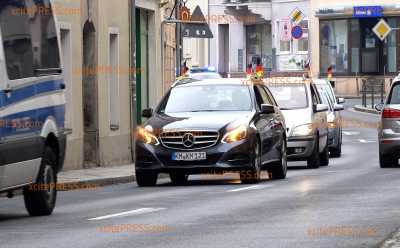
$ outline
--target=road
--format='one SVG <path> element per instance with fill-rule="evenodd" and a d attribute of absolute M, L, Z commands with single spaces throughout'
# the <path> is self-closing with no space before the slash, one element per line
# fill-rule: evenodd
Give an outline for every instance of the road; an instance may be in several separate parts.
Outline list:
<path fill-rule="evenodd" d="M 184 248 L 189 247 L 252 247 L 256 248 L 273 247 L 374 247 L 400 225 L 400 214 L 398 192 L 400 188 L 400 169 L 380 169 L 378 163 L 377 140 L 376 130 L 372 128 L 346 127 L 345 132 L 342 158 L 332 159 L 329 166 L 314 170 L 304 169 L 305 163 L 291 163 L 287 179 L 282 181 L 271 181 L 266 178 L 256 186 L 240 184 L 237 175 L 217 176 L 194 176 L 188 186 L 171 186 L 168 179 L 160 180 L 159 186 L 150 188 L 139 188 L 134 184 L 125 184 L 86 190 L 59 193 L 57 208 L 51 217 L 29 218 L 25 211 L 21 197 L 10 199 L 0 199 L 0 246 L 6 248 L 10 247 L 25 248 L 118 247 Z M 356 113 L 348 109 L 342 114 L 347 118 L 355 119 L 365 124 L 376 124 L 378 118 L 372 114 Z"/>

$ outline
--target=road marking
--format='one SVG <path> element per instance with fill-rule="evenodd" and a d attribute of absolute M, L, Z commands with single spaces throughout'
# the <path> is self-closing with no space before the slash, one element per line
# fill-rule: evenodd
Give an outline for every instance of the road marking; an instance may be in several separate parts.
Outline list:
<path fill-rule="evenodd" d="M 362 143 L 375 143 L 376 141 L 361 139 L 359 139 L 359 142 Z"/>
<path fill-rule="evenodd" d="M 358 135 L 360 134 L 360 132 L 350 131 L 343 131 L 343 134 L 347 136 Z"/>
<path fill-rule="evenodd" d="M 97 217 L 88 219 L 89 221 L 96 220 L 102 220 L 116 217 L 127 216 L 142 214 L 154 212 L 160 211 L 166 209 L 164 208 L 139 208 L 141 209 L 137 209 L 129 211 L 113 214 Z"/>
<path fill-rule="evenodd" d="M 249 190 L 262 189 L 270 187 L 274 186 L 272 185 L 274 184 L 270 184 L 268 185 L 258 185 L 246 187 L 235 189 L 229 190 L 226 192 L 237 192 Z"/>

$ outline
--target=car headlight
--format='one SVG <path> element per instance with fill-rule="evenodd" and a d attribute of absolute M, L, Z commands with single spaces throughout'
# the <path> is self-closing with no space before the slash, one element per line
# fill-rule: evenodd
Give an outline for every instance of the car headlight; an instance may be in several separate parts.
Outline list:
<path fill-rule="evenodd" d="M 313 125 L 311 124 L 308 124 L 304 125 L 298 126 L 293 130 L 292 135 L 293 136 L 308 136 L 312 134 L 313 132 Z"/>
<path fill-rule="evenodd" d="M 333 128 L 337 128 L 335 127 L 337 126 L 335 122 L 328 122 L 328 128 L 335 129 Z"/>
<path fill-rule="evenodd" d="M 137 132 L 137 139 L 141 141 L 146 144 L 159 145 L 159 142 L 155 135 L 153 133 L 153 128 L 149 125 L 144 128 L 142 127 L 138 127 Z"/>
<path fill-rule="evenodd" d="M 247 126 L 243 125 L 240 126 L 236 128 L 231 131 L 227 132 L 224 136 L 222 140 L 222 143 L 230 143 L 242 140 L 246 138 L 247 134 Z"/>

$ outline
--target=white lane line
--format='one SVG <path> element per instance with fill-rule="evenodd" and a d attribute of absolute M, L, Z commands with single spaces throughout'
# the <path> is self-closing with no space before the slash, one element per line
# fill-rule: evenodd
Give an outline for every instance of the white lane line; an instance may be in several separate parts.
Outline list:
<path fill-rule="evenodd" d="M 154 212 L 165 210 L 165 208 L 139 208 L 141 209 L 130 210 L 132 211 L 121 212 L 119 213 L 102 216 L 88 219 L 89 221 L 98 220 L 102 220 L 116 217 L 127 216 L 142 214 Z"/>
<path fill-rule="evenodd" d="M 249 190 L 262 189 L 274 186 L 275 185 L 272 184 L 268 185 L 258 185 L 246 187 L 244 187 L 236 189 L 229 190 L 226 192 L 237 192 Z"/>
<path fill-rule="evenodd" d="M 359 142 L 362 143 L 375 143 L 376 141 L 361 139 L 359 139 Z"/>

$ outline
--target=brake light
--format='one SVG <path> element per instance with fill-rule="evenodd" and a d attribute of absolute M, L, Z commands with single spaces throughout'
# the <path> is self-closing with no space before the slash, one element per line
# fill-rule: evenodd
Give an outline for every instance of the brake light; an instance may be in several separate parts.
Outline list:
<path fill-rule="evenodd" d="M 388 108 L 385 108 L 382 112 L 382 118 L 400 118 L 400 110 Z"/>

